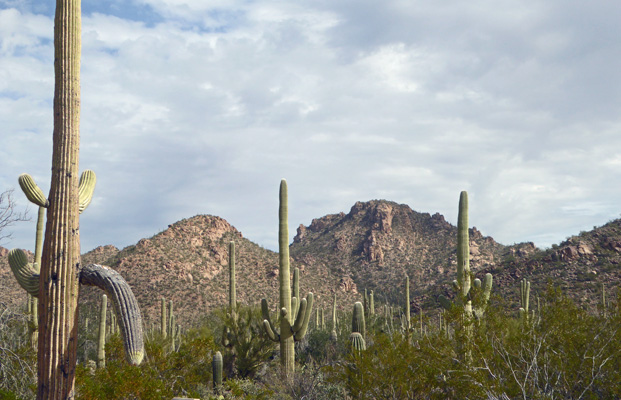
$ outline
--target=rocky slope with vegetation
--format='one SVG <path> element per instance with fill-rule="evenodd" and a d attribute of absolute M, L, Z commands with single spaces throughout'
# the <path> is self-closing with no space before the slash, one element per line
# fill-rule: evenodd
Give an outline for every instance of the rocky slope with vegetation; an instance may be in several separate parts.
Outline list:
<path fill-rule="evenodd" d="M 409 206 L 381 200 L 358 202 L 347 213 L 334 214 L 315 219 L 309 226 L 300 225 L 291 247 L 292 267 L 299 267 L 301 272 L 301 293 L 314 292 L 317 306 L 327 311 L 336 292 L 340 310 L 348 308 L 360 299 L 364 289 L 375 291 L 376 302 L 402 303 L 405 273 L 410 277 L 412 312 L 416 313 L 421 307 L 432 314 L 440 309 L 436 299 L 439 294 L 451 295 L 450 284 L 455 276 L 456 252 L 456 227 L 446 221 L 442 215 L 415 212 Z M 111 246 L 101 246 L 83 255 L 83 262 L 109 265 L 122 274 L 132 287 L 141 306 L 147 327 L 159 321 L 160 299 L 173 300 L 177 321 L 184 325 L 190 325 L 200 320 L 206 312 L 226 304 L 228 283 L 228 244 L 233 239 L 236 243 L 238 302 L 257 305 L 264 296 L 276 304 L 278 276 L 277 254 L 254 243 L 223 219 L 215 216 L 200 215 L 176 222 L 162 232 L 121 250 Z M 502 296 L 517 307 L 519 280 L 525 277 L 532 281 L 534 295 L 543 291 L 548 282 L 563 288 L 579 302 L 596 303 L 603 282 L 610 294 L 621 279 L 621 220 L 616 220 L 589 232 L 584 232 L 546 250 L 537 249 L 531 242 L 506 246 L 483 234 L 474 227 L 470 229 L 471 269 L 480 278 L 486 271 L 494 274 L 494 294 Z M 25 302 L 26 295 L 13 278 L 6 259 L 6 249 L 0 249 L 0 301 L 15 307 Z M 85 286 L 82 301 L 86 306 L 97 301 L 98 292 Z"/>

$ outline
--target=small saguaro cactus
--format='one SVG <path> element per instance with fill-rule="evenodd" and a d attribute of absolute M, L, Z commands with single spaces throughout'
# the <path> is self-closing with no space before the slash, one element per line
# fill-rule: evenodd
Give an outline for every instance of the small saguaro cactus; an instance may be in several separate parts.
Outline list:
<path fill-rule="evenodd" d="M 261 306 L 264 320 L 263 326 L 270 339 L 280 344 L 280 361 L 286 376 L 292 377 L 295 369 L 295 353 L 294 342 L 303 339 L 306 334 L 312 310 L 313 300 L 313 293 L 308 293 L 307 298 L 299 300 L 291 297 L 291 286 L 289 258 L 288 208 L 287 203 L 287 182 L 283 179 L 280 184 L 279 219 L 279 305 L 280 333 L 277 333 L 269 314 L 269 308 L 266 299 L 262 299 Z M 294 316 L 292 303 L 297 305 L 298 311 Z"/>
<path fill-rule="evenodd" d="M 529 315 L 529 306 L 530 286 L 530 282 L 524 277 L 520 282 L 520 303 L 521 307 L 519 309 L 520 318 L 525 322 L 528 321 Z"/>
<path fill-rule="evenodd" d="M 335 342 L 338 338 L 337 331 L 337 316 L 336 297 L 336 293 L 334 293 L 334 296 L 332 308 L 332 324 L 331 328 L 332 328 L 330 339 Z"/>
<path fill-rule="evenodd" d="M 106 332 L 106 324 L 107 302 L 107 297 L 104 293 L 102 296 L 100 308 L 100 318 L 99 322 L 98 343 L 97 364 L 97 368 L 105 368 L 105 354 Z"/>
<path fill-rule="evenodd" d="M 236 295 L 235 258 L 235 242 L 230 240 L 229 247 L 229 312 L 234 314 L 236 307 L 237 302 L 236 299 Z"/>
<path fill-rule="evenodd" d="M 405 327 L 406 331 L 409 332 L 411 328 L 411 311 L 410 296 L 409 281 L 409 277 L 410 276 L 406 275 L 405 288 L 405 316 L 406 320 Z"/>
<path fill-rule="evenodd" d="M 374 296 L 374 291 L 372 290 L 370 291 L 369 300 L 369 314 L 371 315 L 375 315 L 375 311 Z"/>
<path fill-rule="evenodd" d="M 217 351 L 214 355 L 212 360 L 213 376 L 213 387 L 215 391 L 219 391 L 222 385 L 223 377 L 223 358 L 221 352 Z"/>
<path fill-rule="evenodd" d="M 352 351 L 359 352 L 366 350 L 366 345 L 365 340 L 362 334 L 358 332 L 352 332 L 350 336 L 350 343 Z"/>
<path fill-rule="evenodd" d="M 364 337 L 366 334 L 366 329 L 364 312 L 364 308 L 362 302 L 355 302 L 352 315 L 352 332 L 356 332 L 360 333 Z"/>

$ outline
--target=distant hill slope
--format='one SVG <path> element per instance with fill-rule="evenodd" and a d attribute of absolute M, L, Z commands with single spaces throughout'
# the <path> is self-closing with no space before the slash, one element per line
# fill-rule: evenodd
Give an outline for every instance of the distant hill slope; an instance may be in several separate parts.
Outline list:
<path fill-rule="evenodd" d="M 406 205 L 383 200 L 356 203 L 349 212 L 329 215 L 313 220 L 309 226 L 300 225 L 291 247 L 292 266 L 301 269 L 301 292 L 314 291 L 318 306 L 327 310 L 331 305 L 333 293 L 337 293 L 339 309 L 349 309 L 365 289 L 376 291 L 376 299 L 402 305 L 405 274 L 410 276 L 411 300 L 414 313 L 421 307 L 432 313 L 439 309 L 435 299 L 440 293 L 451 294 L 450 284 L 455 277 L 456 261 L 456 227 L 447 222 L 442 215 L 416 212 Z M 123 275 L 131 286 L 140 304 L 147 326 L 158 323 L 161 297 L 173 300 L 178 322 L 186 326 L 197 321 L 210 310 L 227 304 L 228 282 L 228 247 L 231 240 L 236 242 L 237 297 L 242 303 L 259 304 L 261 298 L 266 297 L 274 309 L 278 300 L 278 254 L 261 247 L 247 239 L 224 219 L 215 216 L 199 215 L 173 223 L 164 231 L 121 250 L 111 246 L 99 247 L 83 255 L 82 262 L 109 265 Z M 532 243 L 505 246 L 482 234 L 474 227 L 470 229 L 471 267 L 476 277 L 488 272 L 494 273 L 494 293 L 515 304 L 518 300 L 518 281 L 525 276 L 533 282 L 533 293 L 542 291 L 549 280 L 564 288 L 577 299 L 592 303 L 597 300 L 603 282 L 611 295 L 621 280 L 621 221 L 616 220 L 592 231 L 583 233 L 545 251 L 537 249 Z M 15 307 L 25 303 L 26 294 L 17 284 L 8 266 L 5 249 L 0 248 L 0 301 Z M 87 316 L 89 307 L 98 303 L 101 293 L 93 288 L 83 288 L 81 303 L 81 319 Z"/>
<path fill-rule="evenodd" d="M 456 260 L 456 227 L 447 222 L 442 215 L 416 212 L 406 205 L 383 200 L 374 200 L 365 203 L 357 202 L 348 213 L 329 215 L 313 220 L 309 227 L 300 226 L 291 248 L 291 253 L 295 260 L 311 265 L 316 264 L 325 265 L 341 274 L 349 274 L 358 287 L 374 291 L 392 302 L 403 302 L 405 275 L 409 275 L 411 295 L 414 307 L 418 308 L 427 300 L 427 308 L 431 299 L 428 295 L 430 289 L 455 280 Z M 537 251 L 533 244 L 524 244 L 510 247 L 499 244 L 493 238 L 484 236 L 474 226 L 470 231 L 471 270 L 475 273 L 488 269 L 501 262 L 507 253 L 518 253 L 521 258 Z"/>

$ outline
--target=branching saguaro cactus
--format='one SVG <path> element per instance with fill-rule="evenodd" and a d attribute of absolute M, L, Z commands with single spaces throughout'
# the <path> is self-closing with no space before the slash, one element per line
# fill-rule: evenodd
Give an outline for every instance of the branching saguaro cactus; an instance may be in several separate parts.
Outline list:
<path fill-rule="evenodd" d="M 270 318 L 268 305 L 266 299 L 262 299 L 261 304 L 264 321 L 263 326 L 270 339 L 280 344 L 280 360 L 285 374 L 291 378 L 295 370 L 295 356 L 294 341 L 299 341 L 305 336 L 311 315 L 313 302 L 313 294 L 309 293 L 305 299 L 292 298 L 291 291 L 289 256 L 288 211 L 287 201 L 288 201 L 286 180 L 282 179 L 280 186 L 279 223 L 279 304 L 280 333 L 277 332 Z M 298 311 L 294 316 L 292 303 L 297 304 Z"/>
<path fill-rule="evenodd" d="M 48 199 L 36 186 L 26 191 L 27 195 L 35 193 L 31 200 L 40 206 L 48 208 L 44 243 L 41 261 L 40 275 L 14 251 L 13 256 L 19 259 L 16 276 L 26 290 L 39 298 L 38 380 L 37 399 L 74 399 L 75 376 L 77 359 L 77 308 L 80 283 L 101 287 L 113 300 L 123 317 L 124 335 L 130 361 L 139 364 L 143 357 L 142 324 L 136 300 L 128 286 L 118 273 L 98 265 L 81 266 L 80 257 L 79 225 L 80 199 L 90 199 L 93 193 L 80 193 L 79 172 L 80 62 L 81 44 L 81 6 L 79 0 L 57 0 L 54 27 L 55 69 L 55 85 L 53 105 L 54 123 L 51 185 Z"/>
<path fill-rule="evenodd" d="M 463 342 L 459 342 L 461 355 L 467 361 L 470 357 L 470 343 L 472 339 L 472 328 L 471 324 L 474 315 L 480 319 L 483 315 L 489 299 L 493 282 L 493 278 L 491 274 L 487 273 L 483 285 L 480 280 L 475 279 L 474 286 L 480 290 L 475 291 L 482 296 L 475 301 L 476 305 L 473 311 L 473 294 L 471 291 L 471 277 L 469 263 L 470 254 L 469 245 L 468 197 L 466 191 L 462 191 L 460 195 L 458 216 L 457 237 L 457 279 L 453 281 L 453 286 L 456 291 L 455 306 L 462 308 L 463 312 L 463 320 L 461 324 L 464 338 Z M 451 300 L 440 294 L 439 301 L 442 306 L 448 310 L 452 307 Z"/>

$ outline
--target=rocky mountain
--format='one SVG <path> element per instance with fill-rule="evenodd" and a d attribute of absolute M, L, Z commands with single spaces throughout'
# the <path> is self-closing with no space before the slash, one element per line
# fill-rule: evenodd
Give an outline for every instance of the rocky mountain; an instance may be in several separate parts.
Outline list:
<path fill-rule="evenodd" d="M 301 293 L 315 292 L 317 305 L 327 311 L 331 304 L 333 293 L 337 294 L 339 309 L 350 308 L 353 302 L 360 300 L 363 289 L 374 290 L 378 302 L 403 303 L 404 275 L 409 274 L 413 313 L 422 308 L 431 313 L 439 309 L 436 300 L 440 293 L 451 295 L 450 284 L 455 277 L 456 263 L 456 227 L 447 222 L 442 215 L 416 212 L 406 205 L 382 200 L 356 203 L 349 212 L 329 215 L 313 220 L 309 226 L 300 225 L 291 247 L 292 266 L 301 269 Z M 161 297 L 173 300 L 178 322 L 186 326 L 198 321 L 210 311 L 227 303 L 229 241 L 236 242 L 237 300 L 249 304 L 259 304 L 261 298 L 266 297 L 274 308 L 278 298 L 278 256 L 247 239 L 224 219 L 214 216 L 200 215 L 176 222 L 162 232 L 121 250 L 111 246 L 99 247 L 83 255 L 83 263 L 98 263 L 110 266 L 122 274 L 132 287 L 141 307 L 147 327 L 158 322 Z M 531 242 L 506 246 L 483 234 L 474 227 L 470 229 L 471 269 L 477 277 L 487 272 L 494 273 L 494 293 L 517 304 L 519 280 L 525 277 L 533 281 L 533 292 L 544 290 L 548 280 L 566 289 L 580 300 L 595 302 L 603 282 L 610 292 L 621 280 L 621 221 L 616 220 L 602 227 L 583 233 L 545 251 L 537 249 Z M 0 301 L 15 307 L 25 303 L 26 293 L 16 284 L 6 260 L 6 249 L 0 248 Z M 100 292 L 93 288 L 82 288 L 81 318 L 87 315 L 100 298 Z"/>

